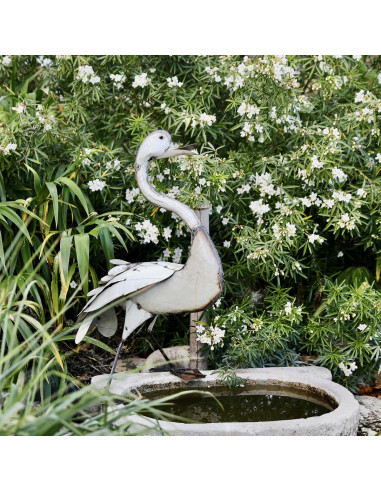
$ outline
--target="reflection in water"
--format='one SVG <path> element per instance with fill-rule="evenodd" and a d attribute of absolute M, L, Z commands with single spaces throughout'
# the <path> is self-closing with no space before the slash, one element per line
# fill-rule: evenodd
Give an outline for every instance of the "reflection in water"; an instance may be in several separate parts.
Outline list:
<path fill-rule="evenodd" d="M 239 394 L 232 392 L 228 394 L 215 394 L 222 405 L 223 409 L 220 406 L 214 399 L 207 395 L 202 395 L 198 394 L 180 397 L 174 400 L 165 410 L 170 413 L 184 418 L 203 423 L 236 422 L 252 422 L 286 420 L 312 417 L 322 415 L 330 411 L 328 407 L 315 402 L 300 398 L 267 394 Z M 157 393 L 149 395 L 150 399 L 164 396 L 163 392 L 157 392 Z"/>

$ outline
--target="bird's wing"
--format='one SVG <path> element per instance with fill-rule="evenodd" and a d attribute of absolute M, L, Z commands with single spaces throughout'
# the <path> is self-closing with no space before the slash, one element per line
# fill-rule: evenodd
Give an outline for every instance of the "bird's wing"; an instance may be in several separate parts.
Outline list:
<path fill-rule="evenodd" d="M 147 288 L 170 277 L 177 271 L 182 269 L 184 265 L 160 261 L 152 262 L 119 264 L 108 272 L 107 276 L 102 279 L 106 284 L 89 292 L 90 299 L 82 311 L 83 314 L 93 312 L 104 307 L 120 298 L 142 289 Z"/>

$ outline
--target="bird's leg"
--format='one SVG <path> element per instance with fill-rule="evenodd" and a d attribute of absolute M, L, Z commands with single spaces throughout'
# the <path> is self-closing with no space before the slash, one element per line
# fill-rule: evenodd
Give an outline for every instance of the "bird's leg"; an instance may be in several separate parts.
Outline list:
<path fill-rule="evenodd" d="M 174 374 L 176 370 L 166 354 L 165 353 L 163 349 L 161 347 L 159 343 L 152 333 L 153 332 L 149 329 L 148 328 L 148 333 L 149 335 L 152 339 L 155 344 L 158 348 L 164 358 L 168 363 L 170 370 L 170 372 Z"/>
<path fill-rule="evenodd" d="M 176 369 L 167 356 L 154 336 L 151 330 L 148 330 L 148 333 L 158 348 L 164 358 L 168 362 L 169 368 L 169 372 L 185 381 L 189 381 L 189 380 L 202 378 L 207 377 L 197 369 Z"/>
<path fill-rule="evenodd" d="M 120 353 L 123 344 L 127 338 L 130 333 L 129 332 L 127 324 L 127 320 L 128 312 L 126 308 L 126 317 L 125 324 L 122 336 L 122 339 L 118 347 L 116 355 L 113 364 L 110 375 L 109 377 L 110 377 L 108 384 L 110 386 L 112 381 L 112 377 L 115 371 L 116 366 Z M 157 315 L 149 325 L 148 329 L 149 333 L 153 328 L 153 327 L 156 321 Z"/>
<path fill-rule="evenodd" d="M 115 371 L 116 366 L 120 353 L 124 341 L 123 337 L 118 347 L 115 358 L 114 359 L 113 365 L 111 370 L 110 377 L 108 384 L 110 386 L 112 381 L 112 377 Z"/>

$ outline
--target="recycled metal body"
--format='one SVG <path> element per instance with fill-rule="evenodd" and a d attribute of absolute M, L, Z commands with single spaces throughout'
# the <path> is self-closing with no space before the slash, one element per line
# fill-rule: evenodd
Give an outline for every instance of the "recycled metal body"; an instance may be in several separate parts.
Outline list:
<path fill-rule="evenodd" d="M 157 130 L 146 137 L 139 148 L 135 164 L 136 179 L 142 194 L 152 203 L 175 213 L 184 221 L 192 235 L 192 245 L 186 264 L 182 265 L 162 261 L 133 263 L 115 259 L 110 261 L 115 265 L 101 281 L 101 286 L 89 292 L 89 300 L 78 317 L 82 323 L 77 333 L 76 344 L 82 340 L 90 328 L 96 325 L 101 334 L 112 337 L 117 328 L 117 319 L 113 307 L 119 301 L 126 307 L 126 313 L 121 345 L 132 332 L 148 319 L 155 317 L 148 330 L 152 330 L 157 315 L 163 314 L 187 312 L 200 312 L 216 301 L 223 291 L 223 273 L 221 261 L 207 230 L 195 212 L 186 205 L 157 191 L 149 182 L 148 173 L 149 160 L 171 157 L 178 155 L 195 155 L 188 147 L 174 147 L 170 134 L 163 130 Z"/>

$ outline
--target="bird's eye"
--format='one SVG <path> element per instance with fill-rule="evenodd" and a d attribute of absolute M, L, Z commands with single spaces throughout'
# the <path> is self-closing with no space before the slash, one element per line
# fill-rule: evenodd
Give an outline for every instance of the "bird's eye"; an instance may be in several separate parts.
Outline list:
<path fill-rule="evenodd" d="M 163 139 L 163 136 L 159 136 L 159 139 Z"/>

